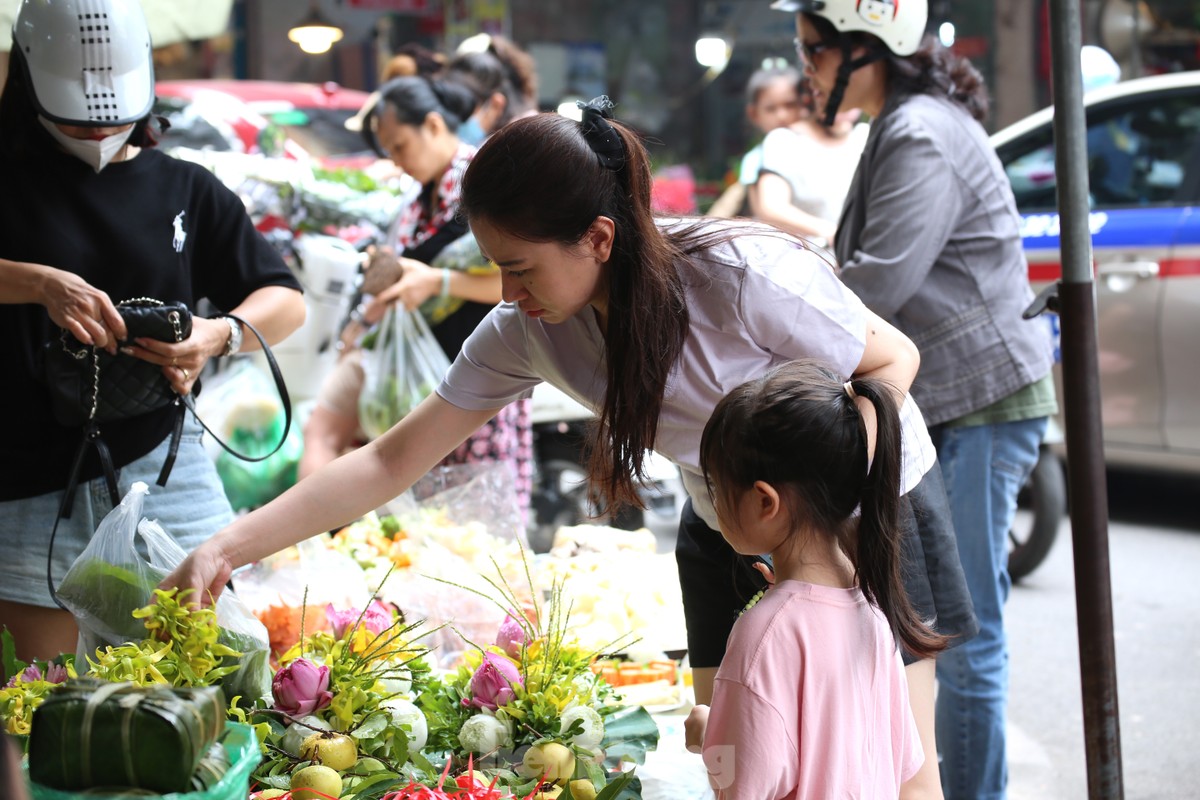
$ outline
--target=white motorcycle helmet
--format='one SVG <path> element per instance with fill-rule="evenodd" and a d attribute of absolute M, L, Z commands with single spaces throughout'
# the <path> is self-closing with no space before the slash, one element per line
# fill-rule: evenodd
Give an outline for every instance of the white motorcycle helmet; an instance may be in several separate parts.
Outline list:
<path fill-rule="evenodd" d="M 827 19 L 840 33 L 865 32 L 878 38 L 897 56 L 909 56 L 916 52 L 924 34 L 928 16 L 928 0 L 776 0 L 770 7 L 778 11 L 809 14 Z"/>
<path fill-rule="evenodd" d="M 13 53 L 24 65 L 30 84 L 32 98 L 40 114 L 55 123 L 82 126 L 114 127 L 136 122 L 150 113 L 154 100 L 154 82 L 152 48 L 147 24 L 139 0 L 23 0 L 13 30 Z"/>
<path fill-rule="evenodd" d="M 928 19 L 928 0 L 776 0 L 771 5 L 772 9 L 792 13 L 802 13 L 825 19 L 841 34 L 860 32 L 870 34 L 883 45 L 870 47 L 864 55 L 853 59 L 851 42 L 844 35 L 841 40 L 842 59 L 834 85 L 826 101 L 823 124 L 830 127 L 834 121 L 852 72 L 885 56 L 883 48 L 900 57 L 912 56 L 919 49 Z"/>

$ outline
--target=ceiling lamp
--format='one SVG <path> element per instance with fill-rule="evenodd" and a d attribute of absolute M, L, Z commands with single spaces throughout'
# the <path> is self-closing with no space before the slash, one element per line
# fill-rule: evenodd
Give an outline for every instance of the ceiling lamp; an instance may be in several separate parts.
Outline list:
<path fill-rule="evenodd" d="M 288 32 L 288 38 L 299 46 L 304 52 L 312 54 L 320 54 L 329 51 L 332 45 L 343 38 L 344 34 L 343 30 L 326 19 L 320 12 L 318 6 L 314 3 L 308 15 Z"/>

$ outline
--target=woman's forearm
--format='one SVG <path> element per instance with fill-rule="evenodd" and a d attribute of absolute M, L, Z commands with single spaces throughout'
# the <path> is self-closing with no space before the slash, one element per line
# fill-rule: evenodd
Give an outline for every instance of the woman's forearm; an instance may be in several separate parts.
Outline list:
<path fill-rule="evenodd" d="M 494 305 L 501 302 L 501 278 L 499 272 L 494 271 L 486 274 L 472 274 L 468 272 L 453 270 L 449 270 L 449 294 L 455 297 L 488 305 Z"/>
<path fill-rule="evenodd" d="M 31 303 L 44 304 L 42 288 L 50 268 L 42 265 L 0 259 L 0 304 L 22 304 Z"/>
<path fill-rule="evenodd" d="M 270 344 L 277 344 L 299 328 L 306 316 L 306 307 L 300 292 L 285 286 L 267 286 L 256 290 L 246 297 L 244 301 L 229 312 L 244 319 L 256 328 Z M 242 352 L 261 348 L 258 339 L 246 331 L 241 348 Z"/>

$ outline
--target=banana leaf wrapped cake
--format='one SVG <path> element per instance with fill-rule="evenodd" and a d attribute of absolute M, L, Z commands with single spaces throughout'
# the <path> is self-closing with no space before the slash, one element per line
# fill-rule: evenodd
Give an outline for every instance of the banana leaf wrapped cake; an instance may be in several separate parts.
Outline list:
<path fill-rule="evenodd" d="M 226 767 L 204 762 L 224 728 L 225 701 L 219 686 L 177 690 L 166 686 L 138 687 L 129 683 L 112 683 L 91 679 L 70 680 L 47 696 L 34 717 L 29 743 L 29 776 L 36 783 L 57 789 L 135 788 L 158 793 L 184 792 L 214 782 L 214 771 Z M 192 781 L 199 772 L 205 776 L 201 786 Z"/>

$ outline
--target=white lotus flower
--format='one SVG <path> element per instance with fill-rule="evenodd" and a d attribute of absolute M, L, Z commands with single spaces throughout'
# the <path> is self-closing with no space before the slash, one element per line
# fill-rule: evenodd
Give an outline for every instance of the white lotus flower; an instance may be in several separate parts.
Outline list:
<path fill-rule="evenodd" d="M 391 723 L 393 727 L 407 726 L 408 748 L 410 753 L 423 749 L 428 739 L 428 727 L 426 719 L 422 711 L 411 701 L 399 698 L 393 698 L 383 702 L 382 707 L 389 710 L 391 717 Z"/>
<path fill-rule="evenodd" d="M 411 690 L 412 682 L 411 671 L 407 668 L 403 668 L 393 661 L 389 661 L 384 670 L 387 676 L 378 679 L 378 690 L 385 695 L 407 694 Z"/>
<path fill-rule="evenodd" d="M 469 718 L 463 725 L 458 734 L 459 741 L 463 748 L 476 754 L 487 754 L 503 748 L 512 747 L 513 742 L 510 728 L 506 723 L 488 714 L 479 714 Z"/>
<path fill-rule="evenodd" d="M 588 706 L 576 706 L 565 711 L 561 718 L 560 733 L 565 733 L 577 719 L 583 721 L 583 731 L 571 739 L 571 744 L 590 751 L 598 750 L 604 735 L 604 725 L 602 719 L 596 710 Z"/>

